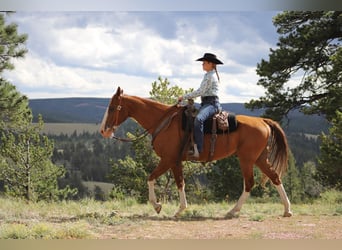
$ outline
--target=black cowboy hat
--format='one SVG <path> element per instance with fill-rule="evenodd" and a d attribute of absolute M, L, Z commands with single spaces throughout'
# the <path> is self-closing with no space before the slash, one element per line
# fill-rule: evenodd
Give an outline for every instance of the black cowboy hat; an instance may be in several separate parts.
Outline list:
<path fill-rule="evenodd" d="M 205 53 L 204 56 L 196 60 L 197 61 L 207 61 L 217 64 L 223 64 L 223 62 L 222 62 L 218 59 L 217 59 L 216 55 L 215 55 L 211 53 Z"/>

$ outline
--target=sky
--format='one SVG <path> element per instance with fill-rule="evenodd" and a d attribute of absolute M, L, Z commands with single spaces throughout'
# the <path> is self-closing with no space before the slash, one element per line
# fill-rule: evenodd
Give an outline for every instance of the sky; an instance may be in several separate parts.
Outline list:
<path fill-rule="evenodd" d="M 195 61 L 207 52 L 214 53 L 225 65 L 217 65 L 220 77 L 219 96 L 222 103 L 234 102 L 243 103 L 264 95 L 265 90 L 256 84 L 259 78 L 256 73 L 256 65 L 263 59 L 267 60 L 271 48 L 275 48 L 279 37 L 271 19 L 278 13 L 277 11 L 259 11 L 107 11 L 19 11 L 6 17 L 7 23 L 17 23 L 19 33 L 28 35 L 26 46 L 28 51 L 24 59 L 14 60 L 15 70 L 5 72 L 5 78 L 15 85 L 19 91 L 30 99 L 45 98 L 80 97 L 101 97 L 110 98 L 119 85 L 126 94 L 148 97 L 152 87 L 152 82 L 157 81 L 158 77 L 167 78 L 172 86 L 176 85 L 186 90 L 190 88 L 198 89 L 204 73 L 200 62 Z"/>

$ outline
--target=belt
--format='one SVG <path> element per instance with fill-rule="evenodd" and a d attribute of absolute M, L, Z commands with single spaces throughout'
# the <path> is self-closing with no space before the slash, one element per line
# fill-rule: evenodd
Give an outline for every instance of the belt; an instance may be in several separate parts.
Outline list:
<path fill-rule="evenodd" d="M 202 98 L 201 96 L 201 101 L 204 102 L 208 102 L 218 100 L 218 96 L 203 96 Z"/>

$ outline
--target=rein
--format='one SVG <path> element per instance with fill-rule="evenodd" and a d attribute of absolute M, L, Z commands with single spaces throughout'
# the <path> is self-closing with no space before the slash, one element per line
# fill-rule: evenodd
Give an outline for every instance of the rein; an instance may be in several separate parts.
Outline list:
<path fill-rule="evenodd" d="M 132 138 L 123 138 L 117 137 L 114 135 L 112 135 L 112 139 L 114 139 L 124 142 L 135 142 L 142 139 L 148 135 L 149 134 L 148 130 L 144 130 L 140 135 L 136 137 L 131 139 Z"/>

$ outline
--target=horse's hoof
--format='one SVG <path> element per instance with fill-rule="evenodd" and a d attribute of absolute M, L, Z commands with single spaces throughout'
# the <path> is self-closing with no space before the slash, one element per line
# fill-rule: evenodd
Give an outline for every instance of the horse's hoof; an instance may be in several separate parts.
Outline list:
<path fill-rule="evenodd" d="M 284 212 L 283 218 L 284 217 L 291 217 L 293 215 L 291 211 L 287 212 Z"/>
<path fill-rule="evenodd" d="M 228 212 L 225 217 L 225 219 L 231 219 L 239 217 L 238 216 L 236 213 Z"/>
<path fill-rule="evenodd" d="M 225 217 L 225 219 L 230 219 L 234 218 L 234 214 L 232 213 L 227 213 Z"/>
<path fill-rule="evenodd" d="M 157 213 L 158 214 L 159 214 L 162 208 L 162 205 L 161 204 L 157 204 L 154 208 Z"/>
<path fill-rule="evenodd" d="M 176 212 L 174 216 L 175 218 L 179 218 L 180 217 L 182 212 L 188 207 L 186 206 L 180 206 L 179 210 Z"/>

